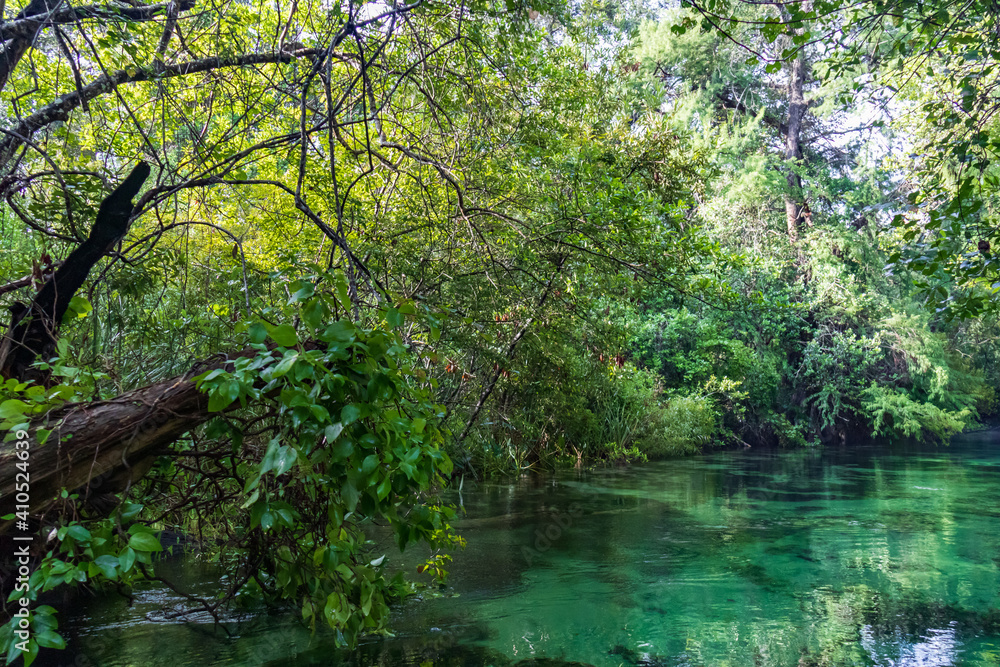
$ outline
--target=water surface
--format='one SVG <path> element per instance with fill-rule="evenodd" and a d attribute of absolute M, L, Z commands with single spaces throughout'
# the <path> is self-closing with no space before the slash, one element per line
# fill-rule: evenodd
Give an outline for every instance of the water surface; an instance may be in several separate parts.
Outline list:
<path fill-rule="evenodd" d="M 450 582 L 442 597 L 407 602 L 393 612 L 394 637 L 369 639 L 355 652 L 336 651 L 328 632 L 310 636 L 292 615 L 259 615 L 221 630 L 206 622 L 154 622 L 181 600 L 163 588 L 140 591 L 131 609 L 122 601 L 98 600 L 79 606 L 64 623 L 73 642 L 56 664 L 161 667 L 192 665 L 515 665 L 556 665 L 558 660 L 602 666 L 631 665 L 787 666 L 852 665 L 917 666 L 1000 665 L 1000 437 L 995 433 L 964 436 L 948 447 L 897 448 L 863 447 L 817 450 L 723 452 L 664 462 L 526 478 L 510 483 L 465 484 L 449 498 L 465 510 L 459 527 L 469 546 L 455 555 Z M 210 590 L 212 574 L 189 560 L 166 564 L 187 586 Z"/>

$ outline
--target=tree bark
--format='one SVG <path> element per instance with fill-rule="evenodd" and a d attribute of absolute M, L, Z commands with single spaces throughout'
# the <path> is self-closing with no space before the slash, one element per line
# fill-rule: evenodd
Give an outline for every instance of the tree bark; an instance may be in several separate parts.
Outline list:
<path fill-rule="evenodd" d="M 787 188 L 784 198 L 787 233 L 792 244 L 798 244 L 802 223 L 806 218 L 808 210 L 804 197 L 801 178 L 795 170 L 802 164 L 803 156 L 801 138 L 802 124 L 810 104 L 805 98 L 804 91 L 808 70 L 804 49 L 800 47 L 790 65 L 787 87 L 788 101 L 788 116 L 785 125 L 785 157 L 787 169 L 786 178 Z M 785 18 L 789 14 L 782 6 L 782 13 Z"/>
<path fill-rule="evenodd" d="M 208 410 L 208 396 L 196 388 L 192 372 L 120 395 L 108 401 L 68 404 L 50 411 L 30 428 L 27 439 L 30 465 L 29 513 L 35 517 L 58 501 L 60 490 L 81 491 L 82 497 L 92 490 L 121 490 L 144 475 L 156 455 L 184 434 L 214 416 Z M 16 441 L 0 442 L 0 516 L 13 512 L 18 468 Z M 52 429 L 44 444 L 38 444 L 38 429 Z M 10 523 L 0 524 L 0 536 L 8 531 Z"/>
<path fill-rule="evenodd" d="M 801 142 L 801 126 L 809 105 L 804 96 L 804 86 L 806 75 L 806 64 L 804 54 L 800 51 L 793 62 L 789 74 L 788 90 L 789 98 L 789 108 L 785 146 L 785 158 L 788 163 L 786 178 L 788 189 L 785 195 L 785 203 L 787 232 L 790 240 L 793 244 L 798 242 L 805 205 L 801 178 L 795 170 L 802 163 L 803 157 Z"/>
<path fill-rule="evenodd" d="M 85 281 L 92 268 L 127 231 L 133 210 L 132 200 L 148 177 L 151 168 L 141 161 L 125 180 L 102 202 L 88 239 L 71 253 L 51 278 L 40 289 L 29 307 L 19 303 L 11 309 L 12 315 L 11 324 L 0 346 L 0 376 L 43 384 L 48 380 L 48 374 L 32 368 L 32 364 L 38 357 L 47 358 L 54 352 L 58 328 L 72 298 Z"/>

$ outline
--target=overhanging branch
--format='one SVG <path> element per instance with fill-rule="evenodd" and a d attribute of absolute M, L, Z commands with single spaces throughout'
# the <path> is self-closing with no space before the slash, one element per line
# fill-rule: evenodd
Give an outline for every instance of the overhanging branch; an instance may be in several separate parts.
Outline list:
<path fill-rule="evenodd" d="M 17 150 L 37 131 L 55 122 L 67 120 L 71 112 L 82 105 L 125 84 L 172 78 L 221 69 L 244 67 L 267 64 L 286 63 L 305 58 L 312 58 L 324 54 L 321 49 L 300 49 L 295 51 L 247 54 L 224 57 L 220 56 L 204 58 L 170 65 L 155 64 L 139 69 L 120 70 L 100 77 L 79 89 L 56 98 L 53 102 L 24 118 L 0 142 L 0 170 L 4 167 Z"/>
<path fill-rule="evenodd" d="M 92 5 L 81 7 L 64 6 L 50 13 L 13 20 L 0 25 L 0 42 L 18 38 L 32 38 L 36 31 L 49 26 L 71 24 L 88 19 L 98 19 L 104 22 L 148 21 L 165 12 L 171 3 L 167 2 L 158 4 L 134 7 L 119 5 Z M 195 0 L 181 0 L 177 11 L 188 11 L 195 6 Z"/>

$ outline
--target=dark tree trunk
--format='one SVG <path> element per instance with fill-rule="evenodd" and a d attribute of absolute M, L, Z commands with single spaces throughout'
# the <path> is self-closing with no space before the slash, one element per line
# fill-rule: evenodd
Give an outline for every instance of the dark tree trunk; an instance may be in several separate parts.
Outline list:
<path fill-rule="evenodd" d="M 40 357 L 47 359 L 54 353 L 58 327 L 69 306 L 69 302 L 86 279 L 92 268 L 127 231 L 133 211 L 132 199 L 150 174 L 150 167 L 141 161 L 129 175 L 101 204 L 89 238 L 72 252 L 50 279 L 41 288 L 30 306 L 18 304 L 11 308 L 11 324 L 0 346 L 0 376 L 41 383 L 47 382 L 47 373 L 34 369 L 30 366 Z"/>

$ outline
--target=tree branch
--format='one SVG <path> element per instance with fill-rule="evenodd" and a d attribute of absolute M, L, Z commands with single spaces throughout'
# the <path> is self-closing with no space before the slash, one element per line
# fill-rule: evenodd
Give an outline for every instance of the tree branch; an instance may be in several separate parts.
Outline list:
<path fill-rule="evenodd" d="M 58 25 L 71 24 L 88 19 L 99 19 L 103 23 L 115 21 L 148 21 L 167 11 L 171 3 L 167 2 L 158 4 L 134 7 L 116 5 L 93 5 L 82 7 L 65 6 L 50 13 L 16 19 L 0 25 L 0 42 L 18 38 L 31 39 L 37 31 L 45 27 Z M 195 0 L 180 0 L 178 10 L 185 11 L 192 9 L 195 5 Z"/>
<path fill-rule="evenodd" d="M 67 120 L 71 111 L 101 95 L 111 92 L 120 85 L 182 76 L 220 69 L 244 67 L 265 64 L 287 63 L 304 58 L 311 58 L 324 54 L 322 49 L 302 49 L 295 51 L 247 54 L 225 57 L 217 56 L 168 65 L 154 64 L 140 69 L 120 70 L 100 77 L 78 90 L 64 95 L 21 120 L 14 130 L 10 131 L 0 143 L 0 168 L 4 167 L 17 149 L 37 131 L 55 122 Z"/>

